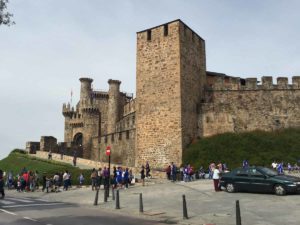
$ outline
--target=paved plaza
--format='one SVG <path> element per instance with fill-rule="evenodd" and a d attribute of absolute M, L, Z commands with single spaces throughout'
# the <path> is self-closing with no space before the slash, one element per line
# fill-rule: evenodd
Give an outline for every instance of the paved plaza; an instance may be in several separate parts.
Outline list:
<path fill-rule="evenodd" d="M 108 202 L 104 203 L 104 190 L 99 191 L 98 205 L 94 206 L 95 195 L 96 191 L 91 191 L 91 187 L 73 188 L 69 191 L 55 193 L 45 193 L 41 192 L 27 193 L 18 193 L 14 191 L 8 191 L 7 195 L 11 197 L 29 197 L 29 196 L 50 201 L 70 203 L 83 205 L 94 210 L 99 210 L 141 218 L 154 220 L 162 223 L 173 224 L 205 224 L 228 225 L 235 224 L 235 201 L 239 200 L 243 225 L 271 225 L 300 224 L 299 206 L 300 206 L 300 194 L 283 196 L 278 196 L 270 194 L 235 193 L 231 194 L 226 192 L 213 192 L 213 185 L 211 180 L 199 180 L 187 183 L 181 182 L 177 182 L 173 183 L 165 180 L 152 179 L 147 181 L 144 187 L 138 184 L 125 190 L 123 189 L 119 190 L 120 196 L 120 210 L 115 209 L 115 202 L 110 194 Z M 186 197 L 189 220 L 183 219 L 182 204 L 182 197 L 183 193 Z M 139 213 L 139 194 L 143 193 L 143 199 L 144 213 Z"/>

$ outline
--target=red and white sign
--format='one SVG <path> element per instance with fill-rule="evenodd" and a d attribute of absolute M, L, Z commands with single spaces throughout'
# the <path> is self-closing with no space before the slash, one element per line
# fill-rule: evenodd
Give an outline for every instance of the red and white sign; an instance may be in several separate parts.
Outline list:
<path fill-rule="evenodd" d="M 106 149 L 106 154 L 108 157 L 111 153 L 111 149 L 110 146 L 107 146 Z"/>

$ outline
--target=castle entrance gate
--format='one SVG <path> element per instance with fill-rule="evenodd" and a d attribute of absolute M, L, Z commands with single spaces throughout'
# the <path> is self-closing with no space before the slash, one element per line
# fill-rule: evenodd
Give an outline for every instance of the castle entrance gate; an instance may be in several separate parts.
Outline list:
<path fill-rule="evenodd" d="M 73 140 L 74 156 L 76 155 L 76 157 L 82 157 L 83 153 L 83 135 L 82 133 L 78 133 L 74 136 Z"/>

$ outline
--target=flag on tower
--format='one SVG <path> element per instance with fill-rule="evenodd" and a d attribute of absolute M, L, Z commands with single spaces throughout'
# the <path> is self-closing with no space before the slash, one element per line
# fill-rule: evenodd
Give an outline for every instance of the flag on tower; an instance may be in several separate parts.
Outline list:
<path fill-rule="evenodd" d="M 71 101 L 70 102 L 72 106 L 72 101 L 73 91 L 71 88 Z"/>

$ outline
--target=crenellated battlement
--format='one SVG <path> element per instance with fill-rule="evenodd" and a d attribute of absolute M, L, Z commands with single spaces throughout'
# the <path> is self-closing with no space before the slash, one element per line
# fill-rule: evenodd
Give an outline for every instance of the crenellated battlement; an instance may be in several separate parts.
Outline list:
<path fill-rule="evenodd" d="M 278 77 L 277 80 L 277 84 L 273 84 L 273 77 L 271 76 L 263 76 L 261 79 L 261 84 L 258 84 L 257 78 L 248 78 L 244 79 L 236 77 L 221 76 L 216 78 L 214 83 L 211 87 L 211 90 L 219 91 L 224 90 L 248 90 L 246 91 L 253 90 L 281 90 L 300 89 L 300 76 L 293 76 L 292 79 L 292 84 L 288 84 L 288 77 Z"/>
<path fill-rule="evenodd" d="M 83 127 L 83 122 L 79 120 L 72 120 L 70 123 L 70 125 L 74 128 Z"/>
<path fill-rule="evenodd" d="M 83 77 L 79 79 L 81 81 L 79 82 L 83 82 L 92 83 L 93 81 L 93 79 L 91 78 Z"/>
<path fill-rule="evenodd" d="M 175 25 L 179 23 L 183 30 L 185 37 L 186 40 L 191 41 L 195 44 L 199 44 L 199 41 L 204 41 L 202 37 L 201 37 L 193 30 L 183 22 L 179 19 L 175 20 L 167 23 L 144 30 L 137 32 L 138 38 L 141 39 L 145 40 L 149 42 L 162 38 L 170 36 L 176 36 L 178 33 L 179 26 Z"/>
<path fill-rule="evenodd" d="M 120 85 L 121 83 L 121 81 L 117 80 L 109 79 L 108 82 L 108 84 L 115 84 Z"/>
<path fill-rule="evenodd" d="M 293 76 L 292 79 L 292 84 L 294 89 L 300 89 L 300 76 Z"/>
<path fill-rule="evenodd" d="M 100 91 L 94 91 L 91 93 L 91 97 L 93 98 L 104 99 L 108 99 L 109 95 L 108 96 L 108 92 Z"/>
<path fill-rule="evenodd" d="M 82 108 L 82 112 L 84 113 L 93 114 L 99 114 L 99 109 L 95 107 L 92 107 L 88 108 Z"/>
<path fill-rule="evenodd" d="M 75 113 L 74 108 L 70 106 L 70 103 L 64 103 L 62 109 L 63 116 L 72 118 L 72 117 Z"/>
<path fill-rule="evenodd" d="M 136 108 L 135 110 L 135 104 L 136 100 L 134 99 L 130 100 L 124 107 L 123 117 L 124 115 L 124 117 L 129 114 L 135 112 Z"/>

